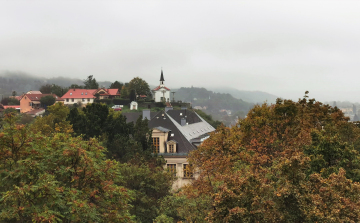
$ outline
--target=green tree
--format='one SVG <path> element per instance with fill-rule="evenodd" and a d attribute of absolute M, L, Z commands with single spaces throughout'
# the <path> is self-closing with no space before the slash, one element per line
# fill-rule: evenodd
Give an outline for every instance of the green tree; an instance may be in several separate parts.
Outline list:
<path fill-rule="evenodd" d="M 138 95 L 151 95 L 150 87 L 149 87 L 148 83 L 144 80 L 138 77 L 134 77 L 129 83 L 129 89 L 131 90 L 135 90 L 137 96 Z"/>
<path fill-rule="evenodd" d="M 109 88 L 112 89 L 118 89 L 119 91 L 120 92 L 122 88 L 124 85 L 124 84 L 118 81 L 116 81 L 112 83 Z"/>
<path fill-rule="evenodd" d="M 16 109 L 12 108 L 8 108 L 4 110 L 4 114 L 8 114 L 12 113 L 16 114 L 17 113 Z"/>
<path fill-rule="evenodd" d="M 51 95 L 46 95 L 48 96 L 41 97 L 40 101 L 42 106 L 44 106 L 46 109 L 46 107 L 54 104 L 56 100 L 55 97 L 54 97 Z"/>
<path fill-rule="evenodd" d="M 47 85 L 42 85 L 39 90 L 42 94 L 51 94 L 52 92 L 52 85 L 50 84 L 45 84 Z"/>
<path fill-rule="evenodd" d="M 16 91 L 12 91 L 12 96 L 16 96 L 17 94 L 17 92 Z"/>
<path fill-rule="evenodd" d="M 4 97 L 1 101 L 1 104 L 6 105 L 20 105 L 20 101 L 14 98 L 5 97 L 5 99 Z"/>
<path fill-rule="evenodd" d="M 99 84 L 97 82 L 95 78 L 93 78 L 93 75 L 89 75 L 91 76 L 88 76 L 88 78 L 84 80 L 84 88 L 87 89 L 97 89 L 99 88 Z"/>
<path fill-rule="evenodd" d="M 53 84 L 52 87 L 52 93 L 58 96 L 58 97 L 62 97 L 69 89 L 69 88 L 58 86 L 60 85 Z"/>
<path fill-rule="evenodd" d="M 130 101 L 136 101 L 136 94 L 134 89 L 130 90 Z"/>
<path fill-rule="evenodd" d="M 124 86 L 123 86 L 120 93 L 121 97 L 122 98 L 126 99 L 129 98 L 130 93 L 128 87 Z"/>
<path fill-rule="evenodd" d="M 74 84 L 73 84 L 68 88 L 71 89 L 83 89 L 84 87 L 85 86 Z"/>
<path fill-rule="evenodd" d="M 42 94 L 54 94 L 58 96 L 58 97 L 62 97 L 68 90 L 69 88 L 58 86 L 60 85 L 52 84 L 45 84 L 47 85 L 42 85 L 39 90 Z"/>
<path fill-rule="evenodd" d="M 13 115 L 7 115 L 5 119 L 5 125 L 3 130 L 0 134 L 0 176 L 2 180 L 0 187 L 0 222 L 7 222 L 128 222 L 132 221 L 129 212 L 129 203 L 131 196 L 128 190 L 118 185 L 123 181 L 119 173 L 120 165 L 116 161 L 106 160 L 103 152 L 104 148 L 95 140 L 84 141 L 80 138 L 74 138 L 65 133 L 57 133 L 49 137 L 29 131 L 26 126 L 17 126 Z"/>

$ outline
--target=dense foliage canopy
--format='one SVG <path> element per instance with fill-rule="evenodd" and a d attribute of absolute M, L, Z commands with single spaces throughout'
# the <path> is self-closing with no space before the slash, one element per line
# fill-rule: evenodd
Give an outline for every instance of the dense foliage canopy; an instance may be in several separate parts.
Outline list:
<path fill-rule="evenodd" d="M 70 111 L 62 102 L 48 107 L 48 115 L 36 118 L 33 124 L 20 126 L 17 113 L 6 114 L 4 120 L 0 120 L 0 222 L 151 222 L 158 216 L 161 198 L 169 196 L 174 176 L 163 170 L 164 160 L 160 157 L 152 156 L 151 133 L 147 126 L 147 122 L 140 119 L 134 124 L 126 124 L 125 119 L 120 113 L 116 113 L 105 105 L 95 104 L 82 109 L 76 108 Z M 109 146 L 109 151 L 103 146 Z"/>
<path fill-rule="evenodd" d="M 166 198 L 167 205 L 163 209 L 165 215 L 163 219 L 172 219 L 194 221 L 227 222 L 357 222 L 360 217 L 360 174 L 359 139 L 360 129 L 346 118 L 340 110 L 310 99 L 306 96 L 297 102 L 278 99 L 276 104 L 256 106 L 248 113 L 247 117 L 232 128 L 221 127 L 201 146 L 190 155 L 189 159 L 195 170 L 199 171 L 200 177 L 175 196 Z M 198 208 L 189 208 L 192 204 Z M 176 211 L 170 211 L 172 206 Z"/>

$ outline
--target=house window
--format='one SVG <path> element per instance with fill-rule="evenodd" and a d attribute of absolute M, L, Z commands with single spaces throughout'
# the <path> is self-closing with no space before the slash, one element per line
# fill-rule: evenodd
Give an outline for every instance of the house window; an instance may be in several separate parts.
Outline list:
<path fill-rule="evenodd" d="M 87 101 L 90 102 L 90 98 L 88 98 Z"/>
<path fill-rule="evenodd" d="M 85 99 L 83 97 L 82 102 L 85 102 Z"/>
<path fill-rule="evenodd" d="M 72 93 L 69 94 L 72 95 Z"/>
<path fill-rule="evenodd" d="M 190 169 L 190 165 L 188 164 L 183 164 L 183 170 L 184 178 L 191 178 L 193 177 L 193 173 Z"/>
<path fill-rule="evenodd" d="M 176 175 L 176 164 L 167 164 L 167 170 L 172 173 L 173 173 L 174 178 Z"/>
<path fill-rule="evenodd" d="M 69 102 L 69 99 L 66 99 L 66 102 Z"/>
<path fill-rule="evenodd" d="M 160 146 L 159 141 L 159 137 L 154 137 L 153 140 L 154 151 L 152 152 L 157 153 L 159 153 L 159 148 Z"/>
<path fill-rule="evenodd" d="M 72 102 L 74 102 L 74 99 L 71 99 Z"/>
<path fill-rule="evenodd" d="M 174 146 L 175 145 L 171 144 L 169 146 L 169 153 L 174 153 Z"/>

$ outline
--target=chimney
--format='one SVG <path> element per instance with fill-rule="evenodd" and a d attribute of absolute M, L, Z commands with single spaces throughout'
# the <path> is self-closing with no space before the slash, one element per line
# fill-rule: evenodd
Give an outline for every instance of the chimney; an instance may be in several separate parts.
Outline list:
<path fill-rule="evenodd" d="M 150 122 L 151 117 L 150 116 L 150 110 L 145 110 L 144 108 L 143 112 L 142 117 L 143 115 L 143 121 L 146 117 Z"/>
<path fill-rule="evenodd" d="M 169 110 L 173 110 L 173 107 L 165 107 L 165 110 L 166 114 Z"/>
<path fill-rule="evenodd" d="M 185 118 L 181 118 L 181 126 L 185 126 L 186 124 L 186 119 Z"/>

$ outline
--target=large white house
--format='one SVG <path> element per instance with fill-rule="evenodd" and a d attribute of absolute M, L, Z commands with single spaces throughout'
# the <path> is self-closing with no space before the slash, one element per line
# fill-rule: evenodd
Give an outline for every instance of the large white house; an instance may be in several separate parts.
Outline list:
<path fill-rule="evenodd" d="M 155 88 L 152 90 L 155 102 L 170 102 L 170 89 L 165 86 L 164 83 L 165 79 L 164 81 L 163 71 L 161 69 L 160 85 Z"/>
<path fill-rule="evenodd" d="M 64 104 L 67 105 L 72 105 L 75 103 L 80 103 L 84 105 L 93 103 L 97 96 L 98 94 L 99 99 L 109 99 L 113 98 L 120 97 L 120 93 L 119 93 L 118 89 L 111 89 L 101 88 L 99 89 L 69 89 L 69 91 L 63 95 L 62 99 L 64 100 Z"/>

